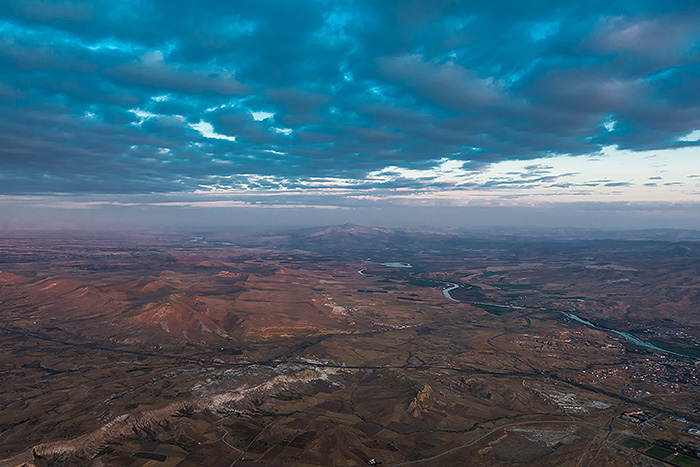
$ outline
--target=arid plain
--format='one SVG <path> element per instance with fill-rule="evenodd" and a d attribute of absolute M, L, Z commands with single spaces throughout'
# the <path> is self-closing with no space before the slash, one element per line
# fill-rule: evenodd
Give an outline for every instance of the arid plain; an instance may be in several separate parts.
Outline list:
<path fill-rule="evenodd" d="M 606 465 L 700 465 L 697 448 L 700 432 L 700 236 L 696 232 L 652 231 L 631 233 L 569 232 L 459 232 L 397 231 L 350 225 L 264 235 L 205 234 L 199 235 L 5 232 L 0 243 L 0 466 L 38 465 L 240 466 L 471 465 L 601 466 Z"/>

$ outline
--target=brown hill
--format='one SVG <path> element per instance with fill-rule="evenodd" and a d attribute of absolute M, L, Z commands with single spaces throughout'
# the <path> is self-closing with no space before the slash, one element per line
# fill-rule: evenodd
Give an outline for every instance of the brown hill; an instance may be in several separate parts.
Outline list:
<path fill-rule="evenodd" d="M 169 295 L 160 301 L 148 304 L 140 308 L 139 313 L 125 320 L 124 325 L 138 329 L 144 326 L 155 327 L 179 339 L 190 341 L 202 341 L 214 335 L 224 338 L 229 338 L 231 333 L 240 327 L 242 320 L 238 315 L 230 311 L 227 302 L 190 294 L 178 293 Z"/>

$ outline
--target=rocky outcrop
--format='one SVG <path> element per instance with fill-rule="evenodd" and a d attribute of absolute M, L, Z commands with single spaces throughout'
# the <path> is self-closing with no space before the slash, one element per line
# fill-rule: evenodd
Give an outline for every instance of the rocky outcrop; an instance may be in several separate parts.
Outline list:
<path fill-rule="evenodd" d="M 223 412 L 236 410 L 243 411 L 248 410 L 255 406 L 254 401 L 291 389 L 299 390 L 309 384 L 327 380 L 339 371 L 331 368 L 325 369 L 306 369 L 279 375 L 261 384 L 248 387 L 242 387 L 234 391 L 172 403 L 160 408 L 143 412 L 139 414 L 127 414 L 121 415 L 94 431 L 72 439 L 38 444 L 16 456 L 0 461 L 0 467 L 18 467 L 22 466 L 33 467 L 37 458 L 80 462 L 94 457 L 111 441 L 122 439 L 144 432 L 149 433 L 170 422 L 177 416 L 207 410 Z"/>
<path fill-rule="evenodd" d="M 423 388 L 415 397 L 409 405 L 408 411 L 413 417 L 418 417 L 430 411 L 437 403 L 437 395 L 434 389 L 426 383 Z"/>

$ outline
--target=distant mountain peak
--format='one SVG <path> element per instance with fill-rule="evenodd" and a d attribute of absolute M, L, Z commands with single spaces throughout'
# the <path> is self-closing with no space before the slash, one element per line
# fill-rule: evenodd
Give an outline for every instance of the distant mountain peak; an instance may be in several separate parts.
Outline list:
<path fill-rule="evenodd" d="M 380 234 L 386 234 L 391 232 L 390 230 L 361 225 L 352 222 L 348 222 L 341 225 L 334 225 L 319 229 L 311 233 L 310 236 L 314 236 L 339 235 L 368 236 Z"/>

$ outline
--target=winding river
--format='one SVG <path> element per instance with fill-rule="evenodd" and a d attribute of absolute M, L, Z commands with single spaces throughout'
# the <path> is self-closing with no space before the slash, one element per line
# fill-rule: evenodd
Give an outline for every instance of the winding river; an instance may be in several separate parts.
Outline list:
<path fill-rule="evenodd" d="M 633 344 L 653 350 L 662 353 L 695 360 L 700 360 L 700 358 L 664 349 L 642 339 L 630 333 L 600 326 L 580 317 L 574 313 L 566 311 L 541 307 L 540 310 L 560 313 L 569 319 L 573 320 L 588 327 L 599 330 L 616 334 L 622 337 Z M 442 291 L 444 296 L 448 299 L 454 302 L 476 305 L 486 305 L 504 308 L 523 310 L 528 308 L 523 306 L 506 305 L 495 303 L 477 302 L 461 301 L 452 297 L 451 292 L 461 287 L 460 285 L 449 282 L 442 282 L 445 286 Z M 371 276 L 362 272 L 365 270 L 360 270 L 359 273 L 366 276 Z"/>
<path fill-rule="evenodd" d="M 451 291 L 456 289 L 460 287 L 459 285 L 451 283 L 447 283 L 448 287 L 443 289 L 443 293 L 445 297 L 452 301 L 457 302 L 461 302 L 458 300 L 453 298 L 450 293 Z"/>
<path fill-rule="evenodd" d="M 636 345 L 654 350 L 660 352 L 680 357 L 689 358 L 696 360 L 700 359 L 689 355 L 679 353 L 659 347 L 636 336 L 627 332 L 617 330 L 596 325 L 593 323 L 580 317 L 574 313 L 565 311 L 546 308 L 541 307 L 540 310 L 560 313 L 572 320 L 591 328 L 617 334 Z M 443 289 L 443 294 L 449 299 L 456 302 L 480 305 L 488 305 L 514 309 L 528 309 L 524 307 L 510 305 L 504 305 L 493 303 L 469 302 L 464 302 L 453 298 L 450 293 L 453 290 L 459 288 L 459 285 L 452 283 L 444 283 L 448 286 Z"/>
<path fill-rule="evenodd" d="M 636 345 L 644 347 L 668 354 L 682 357 L 691 358 L 697 360 L 696 358 L 683 354 L 664 349 L 652 344 L 626 332 L 604 327 L 598 326 L 584 319 L 573 313 L 559 310 L 553 310 L 545 309 L 548 311 L 556 311 L 563 314 L 568 318 L 592 328 L 617 334 Z"/>

